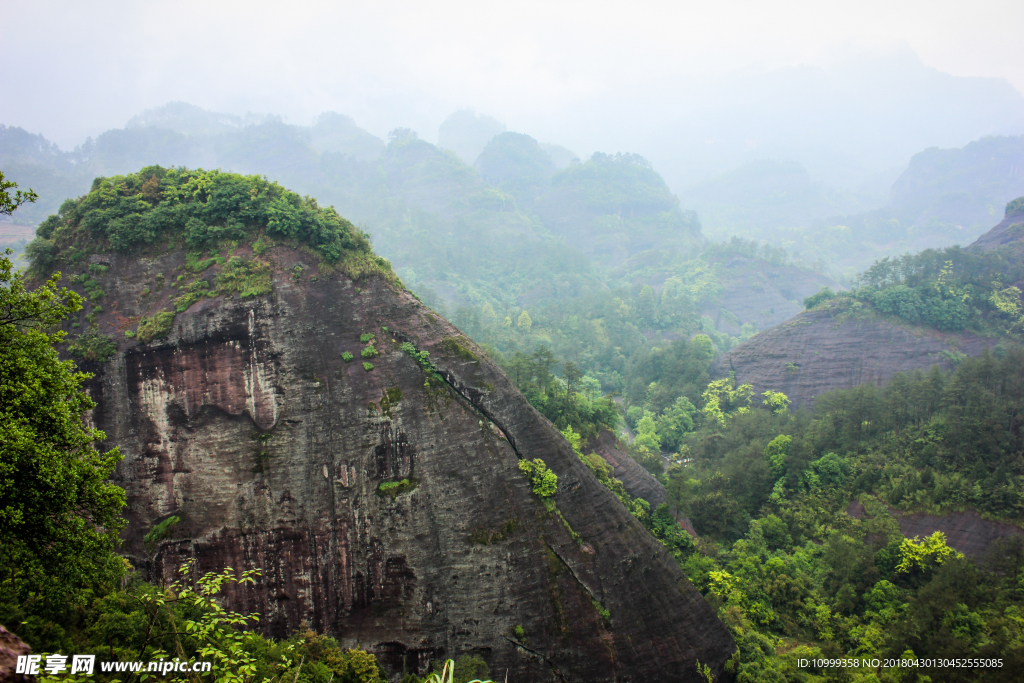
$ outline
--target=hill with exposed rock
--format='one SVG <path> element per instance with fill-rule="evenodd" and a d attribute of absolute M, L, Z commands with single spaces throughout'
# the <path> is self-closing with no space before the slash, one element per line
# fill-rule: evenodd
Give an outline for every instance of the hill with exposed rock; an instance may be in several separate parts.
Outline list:
<path fill-rule="evenodd" d="M 43 223 L 30 253 L 37 273 L 58 268 L 90 304 L 69 325 L 69 351 L 92 373 L 93 421 L 124 454 L 115 479 L 128 492 L 124 553 L 151 581 L 169 580 L 183 561 L 195 558 L 200 571 L 259 568 L 263 574 L 255 585 L 229 594 L 229 608 L 261 613 L 260 629 L 278 637 L 308 627 L 373 651 L 395 681 L 406 671 L 424 673 L 430 661 L 472 652 L 516 681 L 698 681 L 698 660 L 720 676 L 735 647 L 728 631 L 666 550 L 593 475 L 555 428 L 535 410 L 476 345 L 418 301 L 371 250 L 363 234 L 342 217 L 259 177 L 152 167 L 133 175 L 96 180 L 91 192 Z M 558 476 L 555 495 L 541 498 L 519 465 L 523 460 L 542 463 Z"/>

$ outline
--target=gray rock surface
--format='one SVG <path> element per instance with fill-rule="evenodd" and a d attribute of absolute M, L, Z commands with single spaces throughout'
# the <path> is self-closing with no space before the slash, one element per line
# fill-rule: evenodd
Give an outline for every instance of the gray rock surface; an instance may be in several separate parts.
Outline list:
<path fill-rule="evenodd" d="M 735 371 L 737 383 L 752 383 L 757 393 L 767 390 L 783 391 L 793 402 L 793 407 L 812 405 L 815 397 L 832 390 L 846 388 L 869 382 L 883 385 L 896 373 L 928 368 L 936 364 L 950 370 L 953 353 L 977 355 L 996 344 L 997 340 L 966 333 L 942 333 L 929 328 L 912 326 L 868 312 L 845 311 L 839 306 L 824 306 L 800 314 L 782 324 L 760 333 L 722 356 L 712 369 L 712 374 L 719 377 Z"/>

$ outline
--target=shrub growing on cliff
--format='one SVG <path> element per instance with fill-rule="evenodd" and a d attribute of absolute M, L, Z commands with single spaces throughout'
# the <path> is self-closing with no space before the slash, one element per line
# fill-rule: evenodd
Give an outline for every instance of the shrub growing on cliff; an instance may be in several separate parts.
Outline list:
<path fill-rule="evenodd" d="M 393 278 L 389 262 L 373 254 L 366 235 L 331 208 L 321 208 L 313 198 L 303 197 L 261 177 L 222 172 L 151 166 L 133 174 L 96 179 L 88 195 L 64 203 L 59 212 L 42 223 L 28 252 L 35 274 L 41 275 L 61 263 L 75 263 L 89 253 L 110 250 L 127 253 L 172 241 L 183 241 L 191 252 L 208 251 L 223 243 L 257 241 L 263 234 L 273 240 L 304 244 L 330 264 L 342 263 L 361 274 L 373 271 Z"/>
<path fill-rule="evenodd" d="M 68 352 L 72 357 L 90 361 L 105 362 L 117 352 L 117 345 L 112 339 L 101 334 L 94 333 L 76 337 L 68 346 Z"/>
<path fill-rule="evenodd" d="M 532 490 L 537 495 L 543 498 L 553 496 L 557 489 L 557 474 L 550 470 L 542 460 L 538 458 L 531 461 L 524 459 L 519 461 L 519 469 L 530 477 Z"/>
<path fill-rule="evenodd" d="M 170 334 L 175 316 L 174 312 L 163 311 L 156 314 L 151 318 L 147 318 L 143 317 L 139 324 L 137 336 L 140 342 L 147 343 L 155 339 L 165 337 Z"/>

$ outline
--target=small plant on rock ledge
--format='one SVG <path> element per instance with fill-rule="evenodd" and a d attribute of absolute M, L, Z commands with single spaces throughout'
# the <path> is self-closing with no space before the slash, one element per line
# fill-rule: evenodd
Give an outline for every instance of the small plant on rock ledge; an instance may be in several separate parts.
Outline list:
<path fill-rule="evenodd" d="M 519 461 L 519 469 L 530 477 L 532 490 L 537 495 L 543 498 L 549 497 L 555 494 L 557 490 L 557 474 L 550 470 L 542 460 L 538 458 L 532 461 L 524 459 Z"/>
<path fill-rule="evenodd" d="M 383 497 L 388 496 L 393 500 L 399 495 L 410 492 L 418 486 L 418 481 L 414 478 L 406 478 L 399 481 L 384 482 L 379 485 L 377 492 L 379 496 Z"/>

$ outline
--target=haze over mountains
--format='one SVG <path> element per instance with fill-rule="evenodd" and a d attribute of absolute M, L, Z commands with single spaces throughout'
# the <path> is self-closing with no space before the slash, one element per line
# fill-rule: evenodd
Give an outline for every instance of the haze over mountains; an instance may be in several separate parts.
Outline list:
<path fill-rule="evenodd" d="M 32 410 L 25 338 L 64 372 L 70 357 L 88 374 L 89 421 L 124 455 L 112 481 L 127 494 L 120 554 L 134 565 L 135 580 L 82 578 L 76 594 L 31 547 L 69 549 L 0 524 L 0 568 L 0 619 L 38 652 L 75 649 L 143 660 L 149 638 L 143 581 L 168 583 L 188 558 L 202 571 L 262 569 L 254 585 L 228 589 L 226 607 L 260 612 L 259 630 L 231 638 L 260 661 L 254 683 L 415 683 L 446 659 L 459 659 L 455 683 L 473 678 L 518 681 L 830 680 L 830 671 L 797 663 L 835 657 L 972 657 L 974 670 L 915 667 L 932 681 L 1013 680 L 1024 659 L 1024 186 L 1024 99 L 1006 80 L 942 74 L 906 51 L 787 67 L 759 66 L 697 79 L 654 61 L 659 40 L 683 46 L 709 39 L 671 8 L 626 13 L 603 42 L 590 7 L 567 20 L 560 3 L 541 10 L 566 22 L 551 34 L 570 59 L 527 58 L 543 50 L 512 39 L 522 4 L 470 31 L 474 6 L 447 13 L 388 8 L 390 43 L 321 5 L 315 27 L 295 27 L 312 15 L 301 6 L 274 13 L 273 49 L 257 30 L 268 13 L 232 7 L 232 31 L 211 30 L 228 5 L 217 3 L 175 34 L 180 18 L 131 9 L 102 19 L 111 42 L 140 15 L 131 39 L 149 46 L 105 61 L 93 83 L 45 86 L 82 112 L 38 111 L 29 125 L 3 112 L 33 110 L 31 99 L 0 103 L 0 171 L 41 198 L 0 221 L 0 246 L 15 246 L 20 274 L 2 257 L 0 299 L 41 296 L 30 290 L 58 271 L 74 293 L 58 334 L 44 339 L 0 319 L 2 412 Z M 732 25 L 776 42 L 803 30 L 803 10 L 751 5 L 712 39 L 720 51 L 737 46 Z M 428 93 L 338 86 L 363 65 L 402 64 L 413 82 L 478 76 Z M 46 444 L 52 420 L 20 417 L 0 420 L 0 465 Z M 494 97 L 509 77 L 465 45 L 490 39 L 514 56 L 520 82 Z M 15 465 L 16 484 L 0 479 L 0 507 L 35 495 L 35 467 Z M 99 51 L 84 50 L 63 76 L 88 71 Z M 94 123 L 127 106 L 124 126 L 101 131 Z M 188 39 L 161 54 L 175 72 L 153 60 L 166 34 Z M 999 8 L 1000 32 L 1024 10 Z M 174 620 L 175 653 L 193 657 Z M 926 33 L 941 6 L 912 21 Z M 78 9 L 78 39 L 96 34 Z M 42 603 L 36 579 L 61 590 Z M 479 112 L 452 96 L 473 91 Z M 879 26 L 904 7 L 876 12 Z"/>

